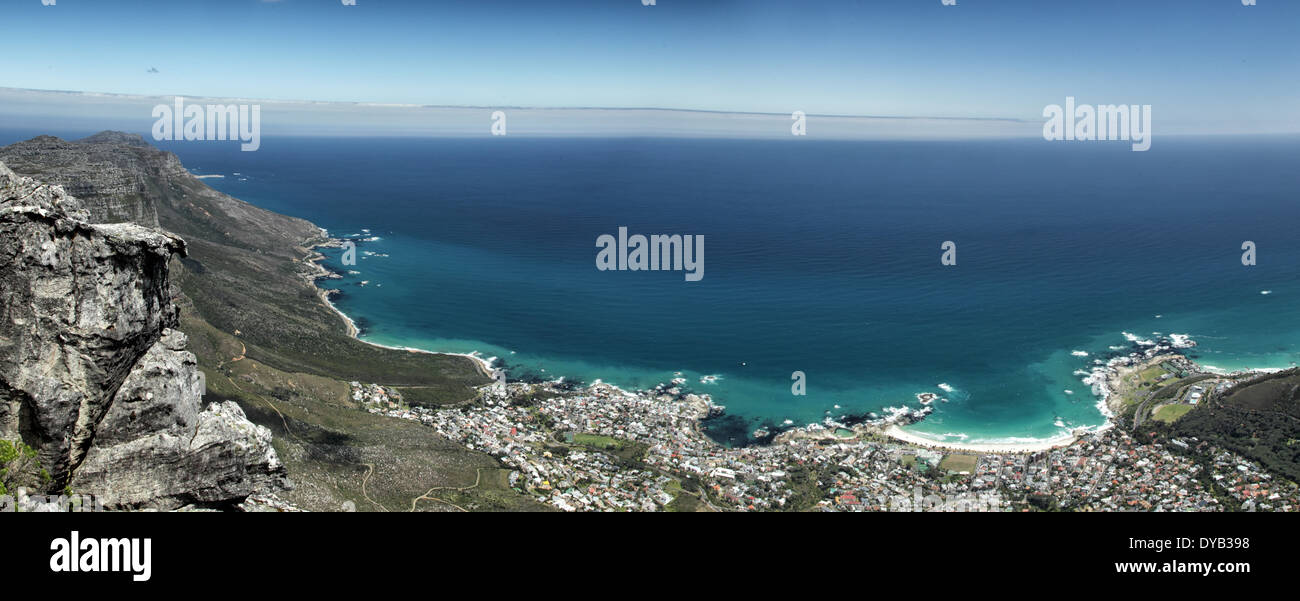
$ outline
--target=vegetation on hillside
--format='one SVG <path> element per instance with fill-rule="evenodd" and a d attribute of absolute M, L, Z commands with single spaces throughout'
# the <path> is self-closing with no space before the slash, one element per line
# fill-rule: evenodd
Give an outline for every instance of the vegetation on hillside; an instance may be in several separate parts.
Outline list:
<path fill-rule="evenodd" d="M 43 488 L 48 485 L 52 476 L 41 466 L 35 449 L 19 441 L 12 441 L 0 439 L 0 495 L 10 495 L 20 487 L 32 489 Z"/>
<path fill-rule="evenodd" d="M 1221 398 L 1215 398 L 1183 416 L 1168 427 L 1172 436 L 1194 437 L 1260 462 L 1264 467 L 1293 481 L 1300 481 L 1300 370 L 1294 369 L 1259 377 L 1237 386 Z"/>

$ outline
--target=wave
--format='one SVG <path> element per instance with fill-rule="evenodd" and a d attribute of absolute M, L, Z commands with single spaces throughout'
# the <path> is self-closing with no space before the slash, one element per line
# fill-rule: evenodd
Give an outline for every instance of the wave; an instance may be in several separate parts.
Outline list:
<path fill-rule="evenodd" d="M 1122 332 L 1122 335 L 1130 342 L 1142 346 L 1153 346 L 1157 343 L 1148 339 L 1144 339 L 1134 334 L 1127 332 Z"/>
<path fill-rule="evenodd" d="M 1172 333 L 1168 336 L 1172 345 L 1175 348 L 1188 348 L 1196 346 L 1196 342 L 1192 341 L 1190 335 L 1186 334 L 1176 334 Z"/>
<path fill-rule="evenodd" d="M 1003 437 L 972 439 L 967 442 L 982 444 L 1017 444 L 1032 445 L 1063 442 L 1074 437 L 1071 433 L 1065 432 L 1053 436 L 1037 438 L 1033 437 Z"/>
<path fill-rule="evenodd" d="M 973 438 L 963 433 L 930 433 L 913 430 L 907 430 L 905 435 L 940 445 L 955 443 L 954 438 L 961 441 L 955 444 L 976 445 L 1021 445 L 1025 447 L 1042 447 L 1059 445 L 1067 443 L 1076 438 L 1076 433 L 1085 429 L 1077 428 L 1073 431 L 1065 430 L 1049 437 L 1009 437 Z"/>

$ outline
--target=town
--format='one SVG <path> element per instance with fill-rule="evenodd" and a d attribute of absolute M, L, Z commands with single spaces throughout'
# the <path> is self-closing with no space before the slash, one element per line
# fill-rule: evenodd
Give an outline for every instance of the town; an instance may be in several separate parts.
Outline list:
<path fill-rule="evenodd" d="M 1198 439 L 1165 439 L 1129 428 L 1107 428 L 1084 435 L 1066 446 L 1033 453 L 979 453 L 919 447 L 881 435 L 876 426 L 855 426 L 851 432 L 831 420 L 794 429 L 770 443 L 728 448 L 710 439 L 701 428 L 702 421 L 720 410 L 709 398 L 662 385 L 650 391 L 626 391 L 601 382 L 576 390 L 552 382 L 484 386 L 477 400 L 463 406 L 437 409 L 407 406 L 393 389 L 353 382 L 353 397 L 370 412 L 422 422 L 467 448 L 488 453 L 510 469 L 509 485 L 520 493 L 565 511 L 1213 511 L 1237 510 L 1292 511 L 1300 507 L 1300 493 L 1295 484 L 1270 474 L 1257 463 Z"/>

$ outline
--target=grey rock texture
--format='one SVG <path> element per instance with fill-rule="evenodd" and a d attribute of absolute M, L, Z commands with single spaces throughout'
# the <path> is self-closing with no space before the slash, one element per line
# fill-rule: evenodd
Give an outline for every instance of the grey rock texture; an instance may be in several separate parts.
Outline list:
<path fill-rule="evenodd" d="M 203 410 L 201 375 L 181 333 L 173 330 L 178 320 L 168 273 L 172 253 L 185 254 L 185 242 L 175 236 L 133 223 L 91 224 L 92 213 L 64 189 L 17 175 L 0 162 L 0 438 L 20 439 L 39 450 L 40 460 L 53 476 L 52 491 L 70 485 L 76 492 L 101 496 L 106 507 L 172 509 L 187 505 L 234 505 L 250 495 L 284 483 L 284 470 L 270 445 L 270 431 L 254 426 L 233 403 L 214 404 Z"/>
<path fill-rule="evenodd" d="M 35 177 L 42 182 L 63 186 L 67 193 L 81 199 L 90 215 L 88 221 L 96 223 L 131 222 L 150 227 L 159 227 L 158 210 L 154 199 L 159 191 L 152 188 L 157 178 L 175 176 L 185 172 L 178 159 L 168 153 L 146 153 L 147 144 L 141 137 L 113 132 L 104 132 L 77 142 L 67 142 L 52 136 L 41 136 L 24 143 L 22 147 L 0 158 L 14 171 Z M 123 153 L 113 152 L 114 148 L 122 144 L 141 149 L 137 152 Z M 40 165 L 31 169 L 24 168 L 32 165 Z"/>

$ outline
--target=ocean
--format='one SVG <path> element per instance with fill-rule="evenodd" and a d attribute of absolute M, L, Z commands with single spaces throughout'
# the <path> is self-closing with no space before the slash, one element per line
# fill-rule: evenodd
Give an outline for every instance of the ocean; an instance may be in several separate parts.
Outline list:
<path fill-rule="evenodd" d="M 1300 360 L 1300 239 L 1295 232 L 1300 219 L 1300 139 L 1293 137 L 1157 137 L 1149 152 L 1130 152 L 1128 144 L 1047 142 L 1043 140 L 957 141 L 874 141 L 534 138 L 507 137 L 465 139 L 264 138 L 260 151 L 245 153 L 223 142 L 162 144 L 207 181 L 214 188 L 268 209 L 308 219 L 338 235 L 358 240 L 357 265 L 345 267 L 332 249 L 325 264 L 346 276 L 321 285 L 342 290 L 335 303 L 376 343 L 497 356 L 514 377 L 528 375 L 647 388 L 681 375 L 689 388 L 727 406 L 726 419 L 711 423 L 711 436 L 738 445 L 758 426 L 803 423 L 918 404 L 917 393 L 939 394 L 934 413 L 908 430 L 945 442 L 1017 442 L 1053 437 L 1075 427 L 1101 425 L 1105 419 L 1079 373 L 1140 339 L 1176 333 L 1191 335 L 1195 360 L 1221 369 L 1287 367 Z M 704 278 L 690 283 L 681 273 L 596 270 L 597 238 L 621 227 L 633 234 L 704 235 Z M 1242 266 L 1243 240 L 1257 244 L 1257 266 Z M 945 240 L 956 244 L 956 266 L 940 264 Z M 792 395 L 792 373 L 804 372 L 806 395 Z"/>

